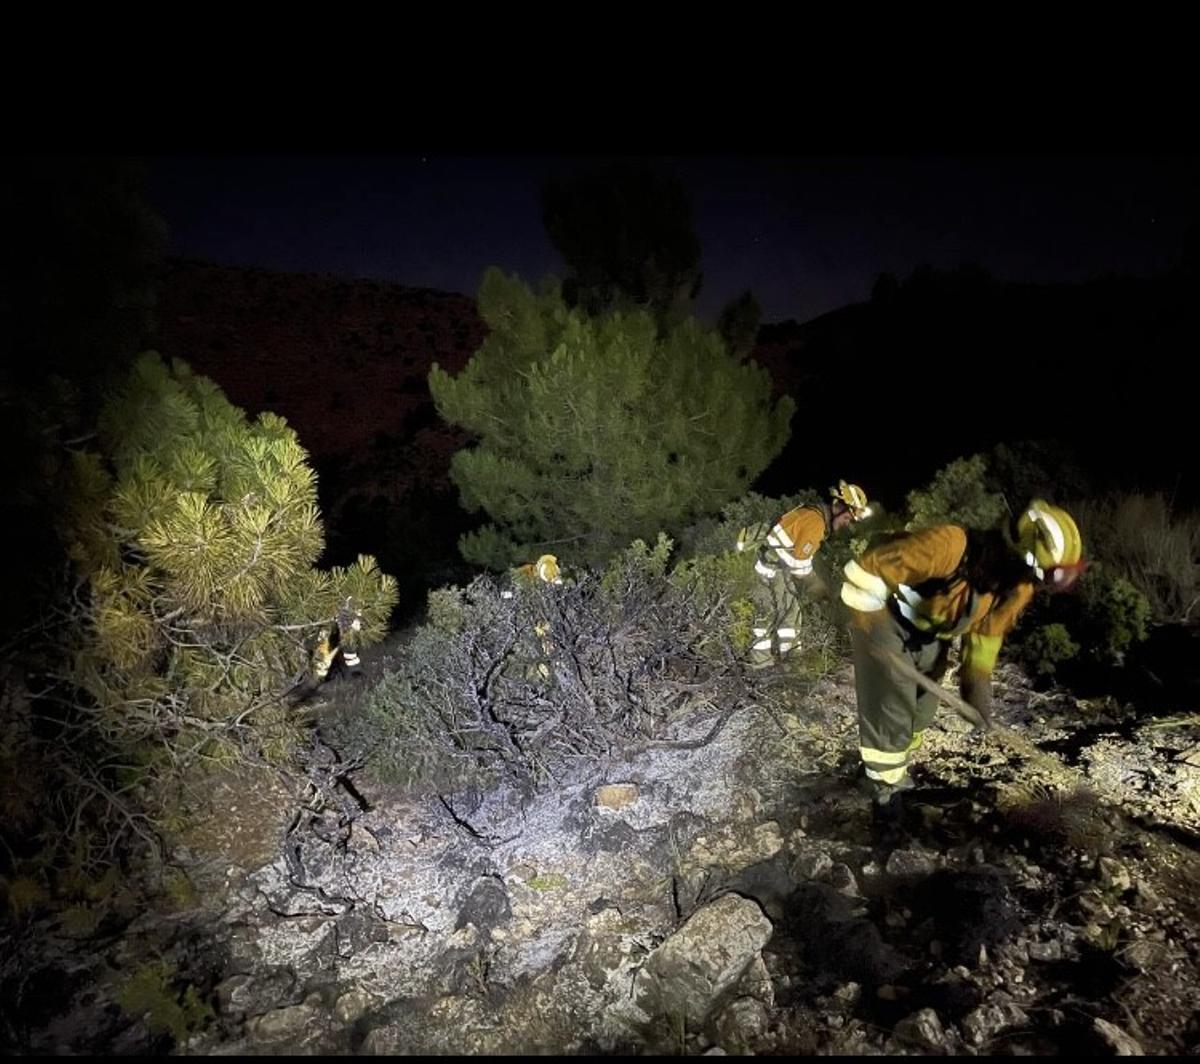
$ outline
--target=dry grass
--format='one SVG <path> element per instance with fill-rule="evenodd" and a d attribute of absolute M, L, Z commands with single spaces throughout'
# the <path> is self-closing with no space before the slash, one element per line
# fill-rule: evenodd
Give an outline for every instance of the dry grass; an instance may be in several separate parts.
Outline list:
<path fill-rule="evenodd" d="M 1079 524 L 1088 555 L 1096 558 L 1127 579 L 1147 596 L 1156 620 L 1167 623 L 1185 623 L 1197 616 L 1200 606 L 1200 514 L 1176 512 L 1164 494 L 1112 494 L 1102 499 L 1073 501 L 1067 505 Z"/>
<path fill-rule="evenodd" d="M 1094 793 L 1081 786 L 1071 790 L 1061 790 L 1042 782 L 1021 782 L 1001 786 L 997 794 L 997 807 L 1010 825 L 1034 838 L 1095 854 L 1107 852 L 1112 832 L 1107 813 Z"/>

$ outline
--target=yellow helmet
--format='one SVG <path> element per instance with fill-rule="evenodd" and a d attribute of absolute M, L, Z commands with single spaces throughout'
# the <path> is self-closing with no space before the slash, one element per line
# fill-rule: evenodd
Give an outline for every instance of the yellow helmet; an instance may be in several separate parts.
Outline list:
<path fill-rule="evenodd" d="M 856 521 L 871 515 L 871 511 L 865 491 L 860 487 L 854 484 L 850 484 L 843 480 L 839 480 L 838 486 L 830 489 L 831 496 L 843 502 L 851 512 Z"/>
<path fill-rule="evenodd" d="M 1075 521 L 1066 511 L 1041 499 L 1033 499 L 1016 519 L 1014 547 L 1039 580 L 1045 580 L 1050 572 L 1049 582 L 1057 584 L 1065 583 L 1072 571 L 1084 564 L 1082 539 Z"/>
<path fill-rule="evenodd" d="M 547 583 L 562 584 L 557 558 L 550 554 L 541 555 L 535 564 L 536 573 L 540 579 Z"/>

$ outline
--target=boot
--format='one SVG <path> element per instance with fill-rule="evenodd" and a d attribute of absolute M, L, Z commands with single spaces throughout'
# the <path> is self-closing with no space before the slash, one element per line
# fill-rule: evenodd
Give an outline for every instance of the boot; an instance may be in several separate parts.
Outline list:
<path fill-rule="evenodd" d="M 886 806 L 903 793 L 914 789 L 916 785 L 907 773 L 897 784 L 890 784 L 868 777 L 864 774 L 859 777 L 858 786 L 861 791 L 872 799 L 873 804 L 877 806 Z"/>

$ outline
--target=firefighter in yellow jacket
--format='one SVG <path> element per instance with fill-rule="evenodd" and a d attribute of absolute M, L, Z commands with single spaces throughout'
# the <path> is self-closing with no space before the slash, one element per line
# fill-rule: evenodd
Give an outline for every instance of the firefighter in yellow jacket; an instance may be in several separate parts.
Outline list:
<path fill-rule="evenodd" d="M 866 495 L 861 487 L 841 480 L 836 488 L 830 488 L 831 502 L 798 506 L 780 517 L 767 532 L 757 554 L 755 569 L 760 578 L 759 615 L 755 620 L 750 657 L 752 664 L 760 667 L 772 664 L 797 646 L 803 588 L 820 582 L 813 569 L 814 559 L 825 536 L 872 514 Z M 738 552 L 746 550 L 761 536 L 752 528 L 742 530 L 737 543 Z"/>
<path fill-rule="evenodd" d="M 320 630 L 316 644 L 312 652 L 311 675 L 318 684 L 327 679 L 332 672 L 336 673 L 335 665 L 340 663 L 341 672 L 350 677 L 359 677 L 362 673 L 361 660 L 358 653 L 362 626 L 362 613 L 356 606 L 352 597 L 348 597 L 337 610 L 332 624 Z"/>
<path fill-rule="evenodd" d="M 514 583 L 530 586 L 539 581 L 556 586 L 562 585 L 563 581 L 556 556 L 546 553 L 533 562 L 524 564 L 511 571 Z M 531 679 L 537 678 L 548 679 L 550 675 L 549 659 L 554 649 L 549 639 L 549 623 L 544 620 L 535 625 L 534 632 L 538 640 L 539 660 L 525 669 L 526 678 Z M 501 592 L 503 598 L 512 598 L 514 593 L 511 589 L 506 589 Z"/>
<path fill-rule="evenodd" d="M 907 663 L 937 682 L 946 673 L 951 640 L 961 636 L 960 688 L 964 700 L 979 716 L 972 723 L 985 730 L 991 728 L 991 677 L 1003 642 L 1038 589 L 1065 590 L 1084 570 L 1081 536 L 1067 511 L 1036 498 L 1002 529 L 977 534 L 952 523 L 903 534 L 872 548 L 845 566 L 840 598 L 851 610 L 861 754 L 865 785 L 878 805 L 887 805 L 896 794 L 913 786 L 907 768 L 937 710 L 937 698 L 900 673 L 894 662 Z"/>

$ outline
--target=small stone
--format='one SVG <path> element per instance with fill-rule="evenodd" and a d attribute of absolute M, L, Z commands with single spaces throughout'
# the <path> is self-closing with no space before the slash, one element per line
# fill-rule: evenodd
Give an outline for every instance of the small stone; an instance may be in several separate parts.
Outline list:
<path fill-rule="evenodd" d="M 1099 858 L 1098 867 L 1103 882 L 1112 889 L 1122 893 L 1127 890 L 1132 889 L 1133 883 L 1129 872 L 1117 861 L 1110 857 L 1103 856 Z"/>
<path fill-rule="evenodd" d="M 899 877 L 914 877 L 931 875 L 936 869 L 936 862 L 933 856 L 917 850 L 895 850 L 889 855 L 885 868 L 888 874 Z"/>
<path fill-rule="evenodd" d="M 376 1005 L 377 999 L 371 994 L 359 988 L 348 992 L 339 997 L 334 1008 L 334 1016 L 342 1023 L 351 1025 Z"/>
<path fill-rule="evenodd" d="M 1057 940 L 1051 940 L 1047 942 L 1030 942 L 1027 948 L 1030 960 L 1040 962 L 1053 962 L 1061 960 L 1063 956 L 1062 944 Z"/>
<path fill-rule="evenodd" d="M 856 982 L 849 982 L 837 988 L 831 996 L 836 1000 L 846 1005 L 853 1006 L 861 999 L 861 985 Z"/>
<path fill-rule="evenodd" d="M 937 1012 L 930 1008 L 924 1008 L 899 1021 L 893 1029 L 893 1034 L 896 1039 L 904 1044 L 927 1050 L 941 1050 L 945 1048 L 945 1033 Z"/>
<path fill-rule="evenodd" d="M 1162 907 L 1162 901 L 1160 897 L 1146 881 L 1138 879 L 1135 884 L 1138 900 L 1142 908 L 1152 912 Z"/>
<path fill-rule="evenodd" d="M 463 927 L 457 930 L 448 937 L 447 944 L 449 948 L 456 949 L 468 948 L 478 942 L 479 936 L 478 929 L 474 923 L 468 923 Z"/>
<path fill-rule="evenodd" d="M 639 798 L 639 788 L 634 784 L 630 783 L 607 784 L 598 788 L 595 795 L 595 805 L 615 811 L 630 805 Z"/>
<path fill-rule="evenodd" d="M 799 856 L 792 865 L 792 875 L 794 879 L 818 879 L 827 874 L 833 866 L 833 861 L 827 853 L 821 852 L 814 852 Z"/>
<path fill-rule="evenodd" d="M 1143 1048 L 1138 1041 L 1114 1024 L 1096 1017 L 1093 1021 L 1093 1029 L 1100 1037 L 1113 1051 L 1115 1055 L 1145 1055 Z"/>
<path fill-rule="evenodd" d="M 1028 1024 L 1028 1015 L 1019 1007 L 1011 1003 L 982 1005 L 966 1015 L 959 1024 L 969 1044 L 979 1046 L 1007 1028 L 1022 1026 Z"/>
<path fill-rule="evenodd" d="M 517 862 L 508 869 L 508 876 L 518 879 L 522 881 L 526 882 L 537 877 L 538 871 L 535 866 L 527 862 Z"/>
<path fill-rule="evenodd" d="M 857 882 L 851 869 L 844 863 L 832 864 L 826 875 L 827 882 L 840 893 L 848 897 L 861 897 Z"/>
<path fill-rule="evenodd" d="M 1164 944 L 1147 939 L 1142 939 L 1133 943 L 1122 951 L 1122 959 L 1129 963 L 1142 972 L 1150 971 L 1162 962 L 1165 957 L 1166 949 Z"/>

